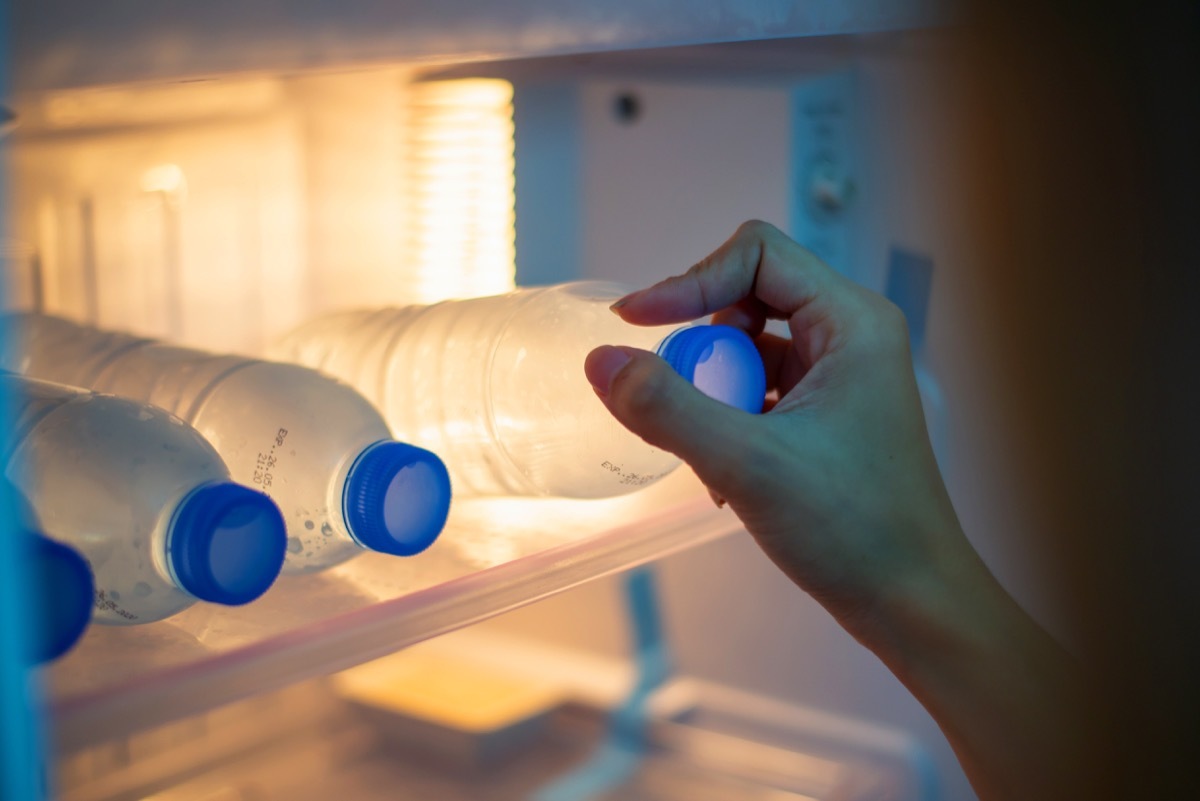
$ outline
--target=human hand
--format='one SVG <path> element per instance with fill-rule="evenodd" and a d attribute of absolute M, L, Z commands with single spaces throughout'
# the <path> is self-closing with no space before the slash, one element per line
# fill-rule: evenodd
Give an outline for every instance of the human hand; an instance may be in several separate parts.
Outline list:
<path fill-rule="evenodd" d="M 619 300 L 613 310 L 628 322 L 643 325 L 675 323 L 713 314 L 713 322 L 739 326 L 755 338 L 767 368 L 768 388 L 777 398 L 763 415 L 753 416 L 710 399 L 679 377 L 658 356 L 632 348 L 604 346 L 590 353 L 585 365 L 587 376 L 612 414 L 636 435 L 683 458 L 716 497 L 725 499 L 773 562 L 862 638 L 878 607 L 896 593 L 938 585 L 936 570 L 976 558 L 960 530 L 929 444 L 912 365 L 904 316 L 892 303 L 842 277 L 768 223 L 745 223 L 729 241 L 689 271 Z M 791 339 L 762 333 L 767 319 L 786 319 Z"/>
<path fill-rule="evenodd" d="M 776 401 L 762 415 L 751 415 L 704 396 L 654 354 L 627 347 L 601 346 L 587 356 L 585 373 L 612 414 L 631 431 L 686 460 L 715 497 L 726 499 L 768 556 L 889 667 L 938 720 L 982 799 L 1056 799 L 1094 796 L 1092 697 L 1083 688 L 1078 666 L 998 584 L 963 534 L 940 476 L 925 427 L 903 315 L 892 303 L 840 276 L 769 224 L 753 221 L 689 271 L 623 298 L 613 309 L 628 322 L 647 325 L 680 322 L 712 313 L 714 322 L 741 327 L 756 338 Z M 786 319 L 791 339 L 762 333 L 767 319 Z"/>

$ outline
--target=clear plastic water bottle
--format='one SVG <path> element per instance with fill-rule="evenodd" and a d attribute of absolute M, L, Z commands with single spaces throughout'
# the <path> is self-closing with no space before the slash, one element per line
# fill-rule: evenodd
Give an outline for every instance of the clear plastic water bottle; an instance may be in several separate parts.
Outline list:
<path fill-rule="evenodd" d="M 367 550 L 409 556 L 428 548 L 443 528 L 450 505 L 450 480 L 442 461 L 432 452 L 393 440 L 379 412 L 354 389 L 308 368 L 230 355 L 217 355 L 121 333 L 100 330 L 46 315 L 20 314 L 5 320 L 17 345 L 14 368 L 27 375 L 107 392 L 159 406 L 186 420 L 213 444 L 237 481 L 268 494 L 284 512 L 288 535 L 284 573 L 304 573 L 331 567 Z"/>
<path fill-rule="evenodd" d="M 29 500 L 45 534 L 78 550 L 90 565 L 95 581 L 93 619 L 110 624 L 140 624 L 165 618 L 201 600 L 230 605 L 245 604 L 269 589 L 283 564 L 285 539 L 282 517 L 269 497 L 229 481 L 229 472 L 213 447 L 188 424 L 160 409 L 120 398 L 0 373 L 0 393 L 14 406 L 13 427 L 0 458 L 6 478 Z"/>
<path fill-rule="evenodd" d="M 582 498 L 615 496 L 632 491 L 661 478 L 679 463 L 672 454 L 655 449 L 617 423 L 594 394 L 582 371 L 586 354 L 599 344 L 625 344 L 657 351 L 684 376 L 709 395 L 753 413 L 761 411 L 765 389 L 764 367 L 753 342 L 744 332 L 724 326 L 642 328 L 623 323 L 608 307 L 628 290 L 612 283 L 581 282 L 516 291 L 510 294 L 413 307 L 339 313 L 312 321 L 282 339 L 272 355 L 316 368 L 349 382 L 380 408 L 395 433 L 438 451 L 452 472 L 457 490 L 480 494 L 554 495 Z"/>
<path fill-rule="evenodd" d="M 83 634 L 91 618 L 94 589 L 94 579 L 86 560 L 73 548 L 43 536 L 34 512 L 22 495 L 6 480 L 0 479 L 0 491 L 5 497 L 2 506 L 8 510 L 13 524 L 9 529 L 16 537 L 18 558 L 24 567 L 27 580 L 25 590 L 30 593 L 31 601 L 26 607 L 32 630 L 32 661 L 45 662 L 58 658 L 69 650 Z"/>

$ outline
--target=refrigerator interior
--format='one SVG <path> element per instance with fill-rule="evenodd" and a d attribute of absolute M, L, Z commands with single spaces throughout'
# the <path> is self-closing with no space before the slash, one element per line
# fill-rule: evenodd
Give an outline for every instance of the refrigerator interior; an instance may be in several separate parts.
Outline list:
<path fill-rule="evenodd" d="M 753 217 L 773 221 L 857 281 L 887 292 L 900 266 L 914 262 L 931 278 L 908 311 L 924 330 L 920 361 L 930 429 L 960 515 L 986 560 L 1021 600 L 1053 624 L 1051 606 L 1007 531 L 1020 530 L 1002 445 L 987 428 L 990 377 L 973 356 L 970 319 L 961 301 L 969 288 L 969 242 L 959 241 L 952 197 L 953 137 L 942 121 L 937 34 L 901 32 L 452 63 L 378 63 L 26 90 L 15 95 L 19 125 L 11 137 L 11 237 L 3 251 L 8 304 L 207 348 L 256 354 L 281 334 L 322 311 L 494 293 L 513 286 L 596 277 L 640 286 L 684 269 Z M 55 781 L 65 798 L 231 799 L 353 797 L 526 798 L 614 739 L 604 711 L 618 709 L 643 663 L 631 649 L 620 572 L 654 563 L 671 671 L 651 699 L 639 770 L 611 798 L 965 798 L 971 793 L 943 737 L 897 681 L 762 558 L 730 512 L 715 509 L 694 477 L 683 468 L 653 487 L 614 500 L 458 499 L 439 543 L 410 560 L 367 554 L 321 575 L 283 578 L 260 600 L 240 610 L 197 606 L 161 623 L 125 628 L 93 626 L 75 650 L 43 672 L 44 713 L 54 738 Z M 393 676 L 464 675 L 463 684 L 531 700 L 489 731 L 443 716 L 354 694 L 351 668 L 384 656 Z"/>

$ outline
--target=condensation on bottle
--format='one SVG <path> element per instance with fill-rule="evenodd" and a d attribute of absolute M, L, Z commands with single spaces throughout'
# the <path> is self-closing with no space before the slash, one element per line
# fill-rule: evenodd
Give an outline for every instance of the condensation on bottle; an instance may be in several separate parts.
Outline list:
<path fill-rule="evenodd" d="M 547 287 L 523 289 L 504 295 L 408 307 L 335 313 L 309 322 L 282 339 L 272 351 L 273 356 L 322 370 L 354 386 L 381 410 L 395 434 L 437 451 L 449 466 L 457 491 L 478 494 L 550 495 L 581 498 L 609 497 L 634 491 L 663 477 L 680 463 L 676 456 L 648 444 L 617 423 L 595 395 L 582 370 L 587 352 L 602 344 L 622 344 L 657 351 L 705 393 L 755 414 L 762 409 L 766 381 L 760 356 L 746 333 L 725 326 L 637 327 L 623 322 L 608 307 L 628 291 L 620 285 L 602 282 L 577 282 Z"/>
<path fill-rule="evenodd" d="M 98 329 L 48 315 L 16 313 L 3 320 L 17 346 L 10 358 L 11 368 L 30 376 L 107 392 L 162 407 L 188 422 L 210 441 L 228 465 L 234 479 L 270 496 L 284 512 L 288 536 L 284 573 L 297 574 L 325 569 L 369 550 L 407 556 L 421 552 L 435 540 L 445 524 L 452 496 L 449 476 L 439 457 L 428 450 L 394 440 L 381 414 L 353 388 L 306 367 L 232 355 L 214 354 L 119 332 Z"/>
<path fill-rule="evenodd" d="M 8 374 L 0 374 L 0 394 L 9 399 L 13 422 L 0 463 L 6 479 L 29 501 L 43 534 L 74 548 L 85 558 L 94 577 L 93 617 L 97 622 L 126 625 L 153 622 L 179 612 L 200 600 L 229 605 L 245 604 L 266 592 L 280 572 L 284 553 L 284 526 L 279 510 L 267 496 L 231 482 L 227 468 L 213 447 L 183 420 L 159 408 L 112 396 Z"/>

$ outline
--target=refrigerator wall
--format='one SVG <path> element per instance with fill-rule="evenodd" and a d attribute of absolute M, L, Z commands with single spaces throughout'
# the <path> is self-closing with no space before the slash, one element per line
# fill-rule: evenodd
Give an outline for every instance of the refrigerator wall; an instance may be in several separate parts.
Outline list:
<path fill-rule="evenodd" d="M 6 248 L 7 303 L 221 350 L 253 352 L 306 318 L 331 308 L 416 302 L 579 278 L 608 278 L 638 286 L 684 269 L 753 217 L 775 222 L 854 279 L 885 293 L 904 264 L 933 265 L 927 295 L 905 311 L 924 320 L 920 360 L 929 422 L 955 504 L 974 543 L 1010 590 L 1053 627 L 1054 610 L 1013 531 L 1037 532 L 1021 515 L 1007 446 L 986 423 L 996 413 L 991 374 L 979 356 L 973 318 L 970 246 L 954 202 L 956 143 L 936 33 L 884 32 L 928 20 L 929 9 L 845 14 L 840 5 L 715 5 L 712 15 L 616 7 L 601 25 L 583 4 L 528 4 L 512 15 L 474 19 L 365 2 L 344 19 L 267 11 L 209 49 L 222 9 L 194 12 L 169 3 L 124 31 L 81 11 L 67 20 L 28 11 L 15 97 L 21 125 L 12 144 L 11 244 Z M 551 664 L 549 672 L 599 676 L 599 707 L 616 705 L 632 668 L 621 580 L 604 576 L 657 559 L 665 636 L 677 670 L 738 707 L 751 697 L 804 713 L 794 729 L 887 756 L 910 797 L 970 798 L 965 779 L 932 721 L 889 673 L 770 565 L 728 513 L 714 511 L 694 480 L 682 474 L 657 488 L 599 507 L 496 501 L 461 503 L 444 540 L 455 544 L 403 567 L 367 556 L 313 584 L 283 583 L 245 615 L 221 616 L 201 608 L 153 631 L 98 631 L 46 676 L 48 722 L 57 732 L 66 786 L 87 788 L 107 732 L 126 745 L 122 765 L 133 764 L 127 739 L 166 724 L 218 732 L 209 710 L 249 697 L 272 709 L 275 687 L 317 678 L 305 695 L 320 710 L 329 698 L 322 676 L 502 612 L 442 646 L 453 653 L 530 654 L 521 664 Z M 501 94 L 479 118 L 500 132 L 478 168 L 511 172 L 511 249 L 499 263 L 476 264 L 465 249 L 452 270 L 423 270 L 416 254 L 428 233 L 422 168 L 439 158 L 413 133 L 428 122 L 429 92 L 451 83 Z M 308 741 L 332 765 L 354 763 L 356 726 L 335 722 L 328 739 Z M 177 785 L 181 798 L 210 791 Z M 668 45 L 743 39 L 743 44 Z"/>

